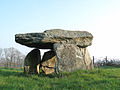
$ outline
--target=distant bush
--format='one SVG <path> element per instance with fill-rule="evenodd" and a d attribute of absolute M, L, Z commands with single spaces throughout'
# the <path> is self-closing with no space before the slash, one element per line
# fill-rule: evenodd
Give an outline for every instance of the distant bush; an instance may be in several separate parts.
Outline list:
<path fill-rule="evenodd" d="M 98 61 L 94 63 L 94 66 L 98 68 L 98 67 L 111 66 L 116 67 L 120 67 L 120 60 L 110 59 L 112 60 L 108 60 L 102 59 L 104 60 L 96 60 Z"/>

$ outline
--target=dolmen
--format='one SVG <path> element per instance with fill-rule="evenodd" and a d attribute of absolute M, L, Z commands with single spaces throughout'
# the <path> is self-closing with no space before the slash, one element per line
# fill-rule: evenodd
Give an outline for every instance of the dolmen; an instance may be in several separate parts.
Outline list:
<path fill-rule="evenodd" d="M 54 72 L 58 73 L 63 72 L 72 72 L 78 70 L 90 70 L 94 68 L 93 63 L 88 52 L 87 47 L 91 45 L 92 43 L 93 38 L 92 34 L 86 31 L 73 31 L 57 29 L 50 29 L 52 30 L 47 30 L 41 33 L 35 33 L 17 34 L 15 36 L 15 41 L 20 44 L 33 48 L 35 48 L 30 52 L 29 52 L 24 61 L 24 72 L 27 73 L 39 73 L 40 69 L 46 74 L 50 74 Z M 44 53 L 44 54 L 41 60 L 40 49 L 50 49 L 50 51 Z"/>

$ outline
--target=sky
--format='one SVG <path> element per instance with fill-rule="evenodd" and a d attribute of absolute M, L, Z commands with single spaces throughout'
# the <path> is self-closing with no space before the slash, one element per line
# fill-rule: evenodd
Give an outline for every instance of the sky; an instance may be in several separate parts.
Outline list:
<path fill-rule="evenodd" d="M 23 53 L 27 53 L 32 49 L 25 46 L 19 44 L 15 42 L 15 34 L 23 33 L 40 32 L 51 29 L 57 29 L 74 30 L 87 31 L 91 33 L 94 37 L 92 45 L 88 47 L 91 56 L 99 57 L 103 57 L 106 56 L 111 57 L 120 58 L 120 34 L 119 36 L 120 28 L 120 0 L 0 0 L 0 48 L 5 48 L 14 47 L 16 48 Z"/>

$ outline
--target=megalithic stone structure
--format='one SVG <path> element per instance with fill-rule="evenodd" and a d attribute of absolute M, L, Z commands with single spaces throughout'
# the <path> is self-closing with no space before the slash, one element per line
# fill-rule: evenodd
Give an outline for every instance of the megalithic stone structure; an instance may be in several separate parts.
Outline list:
<path fill-rule="evenodd" d="M 93 69 L 93 63 L 91 59 L 90 58 L 87 48 L 89 46 L 92 44 L 92 40 L 93 38 L 92 34 L 86 31 L 73 31 L 57 29 L 50 29 L 52 30 L 47 30 L 41 33 L 35 33 L 17 34 L 15 36 L 15 40 L 16 42 L 29 47 L 41 49 L 52 49 L 50 50 L 54 51 L 55 55 L 57 58 L 57 60 L 55 64 L 55 71 L 58 72 L 70 72 L 81 69 L 87 69 L 85 70 L 92 69 Z M 44 65 L 49 65 L 43 67 L 49 67 L 50 62 L 50 59 L 48 59 L 49 61 L 46 61 L 47 64 L 44 63 Z M 52 68 L 52 71 L 46 72 L 44 73 L 50 74 L 48 73 L 54 71 Z M 46 70 L 44 69 L 44 71 L 48 71 Z"/>

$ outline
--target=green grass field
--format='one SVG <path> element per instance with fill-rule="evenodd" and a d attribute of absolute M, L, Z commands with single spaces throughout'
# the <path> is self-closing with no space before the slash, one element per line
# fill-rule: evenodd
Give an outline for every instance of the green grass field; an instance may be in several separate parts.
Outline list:
<path fill-rule="evenodd" d="M 47 76 L 43 74 L 37 75 L 24 75 L 22 69 L 14 69 L 4 68 L 0 68 L 0 90 L 120 90 L 120 68 L 109 67 L 105 67 L 103 68 L 95 69 L 91 71 L 84 70 L 80 70 L 72 73 L 63 73 L 60 75 L 52 74 Z"/>

